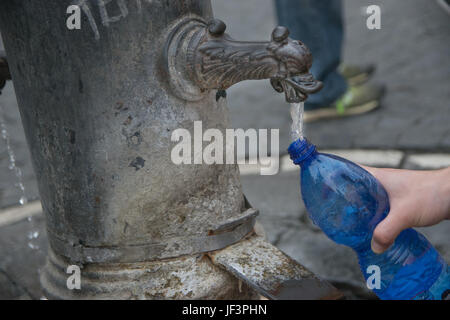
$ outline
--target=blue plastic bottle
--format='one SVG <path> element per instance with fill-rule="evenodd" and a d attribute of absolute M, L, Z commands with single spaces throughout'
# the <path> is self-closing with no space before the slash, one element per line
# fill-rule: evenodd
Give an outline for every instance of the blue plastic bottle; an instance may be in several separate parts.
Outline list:
<path fill-rule="evenodd" d="M 300 176 L 302 197 L 310 217 L 324 232 L 327 236 L 337 243 L 346 245 L 356 251 L 361 269 L 366 279 L 373 274 L 367 272 L 369 266 L 378 266 L 380 273 L 380 288 L 371 289 L 382 299 L 450 299 L 450 269 L 444 260 L 424 236 L 412 229 L 404 230 L 397 238 L 392 246 L 385 252 L 381 254 L 375 254 L 371 249 L 371 240 L 373 231 L 378 223 L 385 218 L 389 211 L 389 201 L 387 193 L 379 181 L 364 169 L 354 163 L 334 155 L 318 153 L 314 145 L 310 144 L 306 139 L 298 139 L 290 145 L 288 151 L 294 163 L 301 166 Z"/>

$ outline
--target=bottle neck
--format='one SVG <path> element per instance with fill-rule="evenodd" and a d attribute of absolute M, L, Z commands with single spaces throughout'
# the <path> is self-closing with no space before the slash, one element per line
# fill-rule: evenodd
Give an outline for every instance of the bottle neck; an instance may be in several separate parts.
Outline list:
<path fill-rule="evenodd" d="M 291 144 L 288 149 L 288 151 L 290 155 L 290 157 L 294 163 L 301 166 L 302 164 L 303 163 L 316 153 L 316 149 L 315 145 L 311 144 L 306 138 L 300 138 L 291 143 Z"/>

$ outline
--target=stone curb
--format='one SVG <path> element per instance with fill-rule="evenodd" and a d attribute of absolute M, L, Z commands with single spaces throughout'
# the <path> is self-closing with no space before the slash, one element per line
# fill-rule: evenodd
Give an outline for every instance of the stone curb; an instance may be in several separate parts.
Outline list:
<path fill-rule="evenodd" d="M 374 150 L 352 149 L 327 149 L 325 150 L 319 150 L 324 153 L 334 154 L 360 164 L 365 165 L 379 167 L 399 168 L 408 169 L 421 169 L 426 170 L 444 168 L 450 166 L 450 153 L 424 153 L 420 154 L 416 153 L 408 154 L 406 152 L 398 150 Z M 274 161 L 278 161 L 280 172 L 298 171 L 298 166 L 293 164 L 288 155 L 284 155 Z M 260 174 L 261 164 L 252 165 L 248 164 L 239 165 L 241 175 L 256 175 Z M 271 158 L 265 158 L 258 162 L 269 163 Z"/>
<path fill-rule="evenodd" d="M 0 227 L 6 226 L 22 220 L 29 217 L 42 213 L 42 207 L 40 201 L 34 201 L 23 206 L 11 207 L 0 211 Z"/>

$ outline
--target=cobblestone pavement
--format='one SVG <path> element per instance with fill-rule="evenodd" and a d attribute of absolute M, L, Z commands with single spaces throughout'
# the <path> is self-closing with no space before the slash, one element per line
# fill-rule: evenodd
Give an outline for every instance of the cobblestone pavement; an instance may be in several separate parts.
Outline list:
<path fill-rule="evenodd" d="M 450 142 L 450 32 L 449 17 L 432 1 L 371 1 L 371 4 L 380 4 L 382 9 L 382 30 L 370 31 L 365 28 L 365 20 L 360 1 L 347 0 L 345 12 L 346 30 L 345 61 L 355 63 L 376 63 L 378 68 L 373 81 L 383 82 L 389 87 L 381 109 L 370 114 L 344 119 L 325 121 L 306 125 L 306 132 L 310 139 L 321 148 L 328 148 L 358 162 L 374 165 L 417 169 L 449 166 Z M 308 219 L 299 195 L 298 169 L 282 166 L 281 172 L 273 176 L 261 176 L 244 168 L 241 172 L 244 191 L 253 206 L 260 210 L 260 219 L 270 241 L 319 275 L 331 281 L 354 298 L 373 298 L 365 287 L 353 251 L 328 240 Z M 41 297 L 37 273 L 43 264 L 46 251 L 44 219 L 38 215 L 31 224 L 27 219 L 0 226 L 0 298 L 37 299 Z M 290 122 L 288 108 L 281 95 L 273 91 L 268 81 L 248 81 L 228 89 L 228 102 L 233 126 L 245 128 L 280 128 L 280 150 L 287 148 Z M 244 40 L 269 39 L 271 31 L 276 24 L 271 0 L 212 0 L 216 16 L 227 22 L 227 31 L 235 38 Z M 6 122 L 18 166 L 22 169 L 26 195 L 30 199 L 38 199 L 37 188 L 25 140 L 12 84 L 8 83 L 0 98 L 0 114 Z M 9 168 L 9 161 L 4 141 L 0 139 L 0 208 L 17 205 L 20 197 L 17 179 Z M 422 230 L 446 259 L 450 261 L 450 237 L 448 233 L 450 221 Z M 40 250 L 30 250 L 27 235 L 31 231 L 39 231 L 38 243 Z"/>
<path fill-rule="evenodd" d="M 42 294 L 39 282 L 39 273 L 41 268 L 44 264 L 47 250 L 47 242 L 44 219 L 42 214 L 33 217 L 31 222 L 26 219 L 1 227 L 0 228 L 0 299 L 40 299 Z M 39 237 L 30 241 L 29 236 L 30 232 L 39 232 Z M 31 248 L 29 244 L 32 244 L 35 249 Z"/>

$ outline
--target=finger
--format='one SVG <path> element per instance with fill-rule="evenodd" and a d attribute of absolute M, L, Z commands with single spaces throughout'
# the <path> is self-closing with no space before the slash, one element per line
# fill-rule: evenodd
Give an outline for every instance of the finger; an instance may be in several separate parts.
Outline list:
<path fill-rule="evenodd" d="M 402 219 L 401 215 L 395 213 L 395 211 L 391 210 L 387 217 L 378 224 L 373 233 L 371 244 L 372 251 L 379 254 L 387 250 L 394 242 L 399 233 L 408 227 L 406 223 L 405 219 Z"/>

